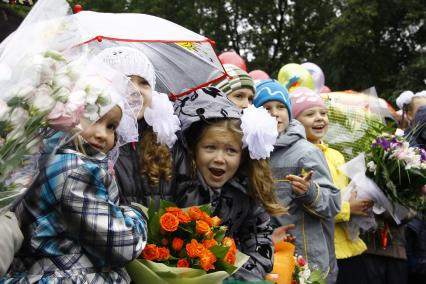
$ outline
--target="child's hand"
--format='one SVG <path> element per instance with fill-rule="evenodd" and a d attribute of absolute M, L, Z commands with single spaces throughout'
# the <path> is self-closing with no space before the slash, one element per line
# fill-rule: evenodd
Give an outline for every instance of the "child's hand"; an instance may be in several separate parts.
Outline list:
<path fill-rule="evenodd" d="M 287 231 L 291 230 L 295 228 L 295 225 L 293 224 L 288 224 L 290 225 L 285 225 L 277 228 L 275 229 L 274 230 L 272 234 L 272 239 L 273 243 L 276 243 L 284 241 L 285 242 L 294 242 L 296 238 Z"/>
<path fill-rule="evenodd" d="M 357 199 L 357 192 L 355 191 L 351 193 L 351 197 L 348 201 L 350 205 L 350 214 L 356 216 L 368 216 L 368 213 L 371 208 L 374 204 L 372 201 L 363 199 Z"/>
<path fill-rule="evenodd" d="M 299 195 L 306 193 L 309 188 L 311 180 L 313 175 L 313 171 L 310 171 L 309 173 L 304 176 L 288 175 L 286 177 L 289 181 L 291 183 L 293 192 Z"/>

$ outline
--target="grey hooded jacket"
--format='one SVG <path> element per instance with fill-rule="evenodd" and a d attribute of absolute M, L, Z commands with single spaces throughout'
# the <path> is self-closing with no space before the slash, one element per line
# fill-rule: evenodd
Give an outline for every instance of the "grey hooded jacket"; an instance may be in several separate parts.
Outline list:
<path fill-rule="evenodd" d="M 340 210 L 341 201 L 340 192 L 333 184 L 326 161 L 321 151 L 306 139 L 304 126 L 296 120 L 291 120 L 287 131 L 279 136 L 270 160 L 272 165 L 276 191 L 279 198 L 289 210 L 289 214 L 271 219 L 274 226 L 279 226 L 293 223 L 297 226 L 292 232 L 296 238 L 296 253 L 304 257 L 311 268 L 319 267 L 327 279 L 327 283 L 334 283 L 337 275 L 337 268 L 334 247 L 334 217 Z M 300 175 L 302 170 L 307 171 L 311 170 L 314 172 L 311 185 L 305 194 L 299 195 L 293 193 L 290 182 L 281 181 L 289 174 Z"/>

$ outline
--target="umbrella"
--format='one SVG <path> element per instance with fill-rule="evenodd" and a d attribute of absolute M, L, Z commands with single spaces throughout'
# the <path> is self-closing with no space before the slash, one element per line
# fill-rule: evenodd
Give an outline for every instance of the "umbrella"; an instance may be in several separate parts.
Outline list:
<path fill-rule="evenodd" d="M 226 74 L 212 46 L 213 42 L 207 38 L 191 31 L 181 26 L 161 18 L 145 14 L 123 13 L 103 13 L 88 11 L 83 11 L 74 15 L 82 32 L 82 44 L 87 44 L 95 51 L 116 45 L 127 45 L 138 48 L 150 59 L 156 70 L 157 91 L 167 93 L 174 97 L 182 96 L 202 87 L 224 78 Z"/>

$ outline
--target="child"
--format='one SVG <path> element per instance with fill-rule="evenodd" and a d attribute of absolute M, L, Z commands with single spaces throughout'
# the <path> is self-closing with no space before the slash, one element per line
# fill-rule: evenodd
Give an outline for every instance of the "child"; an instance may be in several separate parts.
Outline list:
<path fill-rule="evenodd" d="M 301 122 L 305 129 L 307 140 L 317 146 L 323 153 L 329 167 L 333 182 L 338 189 L 343 190 L 348 186 L 348 179 L 338 168 L 345 163 L 343 155 L 339 152 L 329 147 L 322 142 L 322 138 L 326 135 L 328 127 L 328 122 L 327 109 L 321 97 L 313 91 L 307 88 L 301 87 L 293 89 L 290 94 L 293 114 L 296 119 Z M 360 256 L 367 248 L 364 242 L 359 238 L 352 240 L 348 238 L 345 229 L 345 222 L 349 221 L 351 216 L 367 216 L 369 210 L 373 204 L 367 200 L 358 200 L 354 194 L 349 201 L 343 201 L 341 207 L 341 211 L 335 218 L 336 223 L 334 240 L 336 256 L 339 270 L 337 283 L 354 283 L 360 281 L 363 275 Z M 356 279 L 352 275 L 359 275 Z"/>
<path fill-rule="evenodd" d="M 257 160 L 249 158 L 247 149 L 243 148 L 242 137 L 250 137 L 250 130 L 243 127 L 245 117 L 240 115 L 241 111 L 218 89 L 210 87 L 198 90 L 177 103 L 176 111 L 181 121 L 185 148 L 178 150 L 187 154 L 185 159 L 176 164 L 177 181 L 175 202 L 181 207 L 211 203 L 214 208 L 214 214 L 219 216 L 222 220 L 222 224 L 228 227 L 227 234 L 235 239 L 239 250 L 250 256 L 249 260 L 233 277 L 240 280 L 251 281 L 261 280 L 272 268 L 273 249 L 272 248 L 270 220 L 268 212 L 272 215 L 278 215 L 286 212 L 285 208 L 277 202 L 272 186 L 272 178 L 270 168 L 266 158 L 269 154 L 268 145 L 272 146 L 276 124 L 274 120 L 264 111 L 264 119 L 259 115 L 257 121 L 262 124 L 265 132 L 261 129 L 258 133 L 261 139 L 265 139 L 269 129 L 272 133 L 271 142 L 265 141 L 266 145 L 259 143 L 257 150 L 263 150 L 263 157 Z M 251 156 L 255 155 L 256 150 L 250 142 L 248 146 Z M 250 108 L 245 110 L 245 116 L 252 111 L 257 112 L 256 108 Z"/>
<path fill-rule="evenodd" d="M 235 105 L 241 109 L 247 108 L 250 104 L 251 105 L 256 91 L 255 88 L 255 84 L 252 78 L 248 74 L 248 73 L 238 67 L 231 64 L 224 64 L 223 66 L 228 74 L 231 78 L 226 77 L 226 78 L 211 85 L 221 90 Z"/>
<path fill-rule="evenodd" d="M 144 101 L 143 107 L 138 116 L 139 142 L 120 147 L 120 154 L 115 168 L 120 195 L 120 202 L 124 204 L 135 202 L 148 206 L 152 198 L 158 206 L 160 199 L 171 200 L 172 196 L 171 182 L 172 178 L 172 168 L 171 153 L 169 149 L 177 138 L 175 134 L 179 127 L 179 119 L 173 115 L 173 107 L 166 94 L 155 93 L 155 70 L 148 58 L 139 50 L 133 47 L 125 46 L 118 46 L 105 49 L 98 55 L 109 66 L 129 77 L 142 96 Z"/>
<path fill-rule="evenodd" d="M 136 208 L 118 206 L 118 190 L 113 177 L 108 171 L 108 159 L 106 154 L 111 151 L 124 132 L 120 121 L 124 115 L 125 106 L 121 96 L 110 87 L 106 90 L 111 97 L 110 104 L 98 109 L 98 120 L 93 123 L 84 117 L 89 117 L 84 113 L 80 123 L 84 130 L 71 141 L 70 133 L 56 132 L 46 141 L 39 160 L 39 172 L 31 186 L 16 206 L 14 210 L 24 235 L 23 245 L 15 257 L 8 275 L 0 279 L 2 283 L 83 283 L 129 283 L 131 279 L 124 268 L 126 263 L 136 258 L 142 251 L 146 243 L 146 222 L 142 213 Z M 126 131 L 135 124 L 136 119 L 133 119 L 133 124 L 126 125 Z M 121 91 L 121 86 L 113 86 Z"/>
<path fill-rule="evenodd" d="M 257 107 L 264 107 L 277 119 L 279 136 L 274 146 L 275 147 L 270 159 L 275 179 L 275 189 L 282 203 L 289 208 L 289 215 L 274 217 L 271 221 L 278 227 L 289 224 L 297 225 L 293 231 L 295 238 L 296 253 L 303 256 L 307 261 L 311 268 L 319 268 L 327 279 L 327 283 L 333 283 L 337 275 L 337 270 L 335 262 L 333 237 L 334 229 L 334 217 L 340 210 L 340 192 L 332 183 L 330 173 L 323 155 L 319 149 L 306 140 L 304 127 L 296 120 L 292 119 L 292 111 L 290 99 L 286 89 L 275 80 L 265 80 L 256 84 L 257 93 L 253 103 Z"/>

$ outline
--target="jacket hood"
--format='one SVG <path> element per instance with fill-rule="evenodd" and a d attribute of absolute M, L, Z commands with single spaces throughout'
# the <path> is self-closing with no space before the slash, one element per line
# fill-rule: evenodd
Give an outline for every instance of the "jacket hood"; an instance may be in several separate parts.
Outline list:
<path fill-rule="evenodd" d="M 304 126 L 298 121 L 296 119 L 292 119 L 290 122 L 286 132 L 281 133 L 278 137 L 276 142 L 274 146 L 281 147 L 287 147 L 293 144 L 299 140 L 302 139 L 306 139 L 306 135 Z"/>

